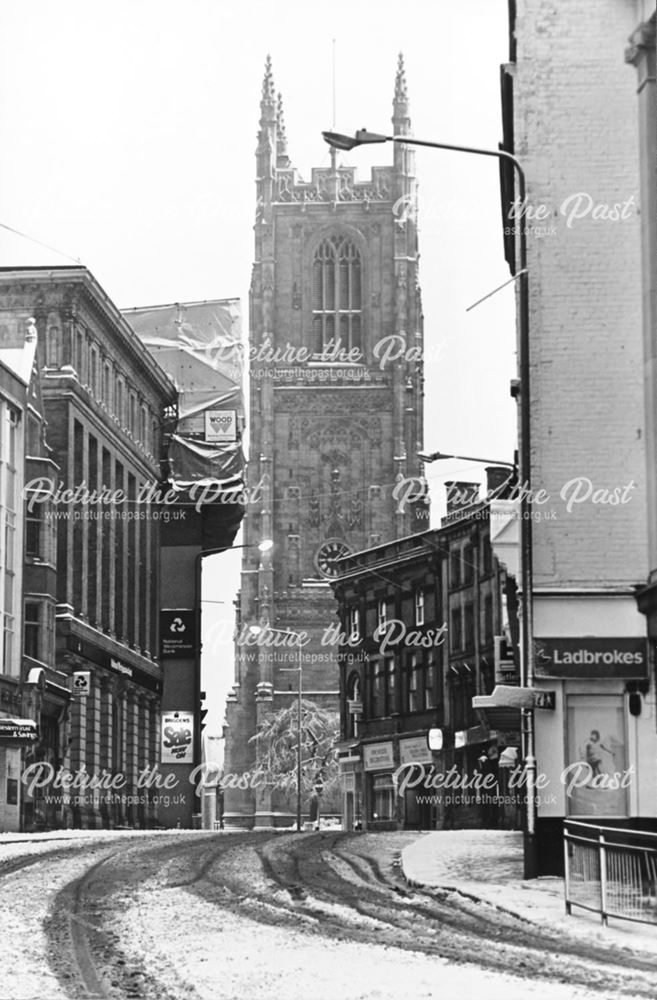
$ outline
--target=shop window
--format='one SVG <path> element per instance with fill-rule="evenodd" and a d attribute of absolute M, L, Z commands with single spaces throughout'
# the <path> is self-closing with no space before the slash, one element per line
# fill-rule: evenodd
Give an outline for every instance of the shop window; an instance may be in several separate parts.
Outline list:
<path fill-rule="evenodd" d="M 619 782 L 611 780 L 615 774 L 626 774 L 628 765 L 628 743 L 624 700 L 621 695 L 576 694 L 567 696 L 566 711 L 566 767 L 576 767 L 588 780 L 580 782 L 567 798 L 567 810 L 569 816 L 604 817 L 622 817 L 628 815 L 628 788 L 619 787 Z"/>
<path fill-rule="evenodd" d="M 394 805 L 395 789 L 392 780 L 392 774 L 383 774 L 372 776 L 372 821 L 390 821 L 395 818 Z"/>

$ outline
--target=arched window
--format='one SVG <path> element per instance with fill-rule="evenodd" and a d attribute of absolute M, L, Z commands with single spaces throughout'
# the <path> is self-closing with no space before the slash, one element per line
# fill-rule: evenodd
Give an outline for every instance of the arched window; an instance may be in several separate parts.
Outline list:
<path fill-rule="evenodd" d="M 313 284 L 312 295 L 313 317 L 313 351 L 316 356 L 339 344 L 340 350 L 361 349 L 361 256 L 354 243 L 343 237 L 334 236 L 323 241 L 316 250 L 313 262 Z"/>

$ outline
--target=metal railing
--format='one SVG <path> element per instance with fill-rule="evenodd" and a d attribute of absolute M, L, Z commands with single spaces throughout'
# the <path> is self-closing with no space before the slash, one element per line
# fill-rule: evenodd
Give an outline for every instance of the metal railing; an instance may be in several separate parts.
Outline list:
<path fill-rule="evenodd" d="M 566 912 L 570 915 L 574 906 L 600 914 L 602 923 L 606 926 L 609 917 L 657 925 L 657 834 L 571 821 L 564 821 L 565 896 Z"/>

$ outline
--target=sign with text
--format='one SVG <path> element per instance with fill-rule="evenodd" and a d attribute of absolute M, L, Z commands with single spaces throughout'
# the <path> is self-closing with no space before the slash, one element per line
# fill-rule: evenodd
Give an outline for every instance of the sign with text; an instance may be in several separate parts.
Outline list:
<path fill-rule="evenodd" d="M 193 763 L 193 742 L 194 720 L 193 713 L 181 711 L 171 711 L 162 713 L 162 732 L 161 755 L 162 763 Z"/>
<path fill-rule="evenodd" d="M 399 746 L 400 764 L 419 763 L 431 763 L 433 759 L 432 753 L 428 746 L 426 737 L 404 739 L 399 741 Z"/>
<path fill-rule="evenodd" d="M 389 768 L 394 768 L 394 761 L 393 746 L 392 742 L 385 742 L 383 743 L 363 746 L 363 758 L 365 771 L 379 770 Z"/>
<path fill-rule="evenodd" d="M 0 718 L 0 745 L 4 746 L 11 745 L 27 745 L 36 742 L 38 738 L 38 729 L 37 724 L 34 720 L 19 718 Z"/>
<path fill-rule="evenodd" d="M 194 657 L 196 650 L 196 611 L 185 609 L 170 609 L 161 611 L 160 622 L 160 634 L 161 658 L 173 658 L 178 657 L 187 658 Z"/>
<path fill-rule="evenodd" d="M 235 410 L 210 410 L 205 412 L 205 439 L 209 442 L 235 442 L 237 435 L 237 415 Z"/>
<path fill-rule="evenodd" d="M 551 637 L 535 639 L 535 674 L 540 677 L 585 678 L 643 678 L 647 676 L 647 643 L 645 637 L 627 638 L 590 637 L 572 638 Z"/>

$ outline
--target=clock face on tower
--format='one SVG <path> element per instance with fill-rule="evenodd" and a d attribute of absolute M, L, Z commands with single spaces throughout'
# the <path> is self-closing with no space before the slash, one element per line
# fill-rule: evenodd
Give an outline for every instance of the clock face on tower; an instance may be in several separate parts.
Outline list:
<path fill-rule="evenodd" d="M 315 564 L 323 576 L 330 578 L 337 576 L 337 568 L 334 561 L 341 557 L 349 554 L 350 550 L 349 546 L 343 541 L 339 539 L 329 539 L 320 546 L 315 557 Z"/>

